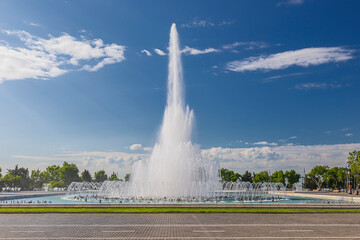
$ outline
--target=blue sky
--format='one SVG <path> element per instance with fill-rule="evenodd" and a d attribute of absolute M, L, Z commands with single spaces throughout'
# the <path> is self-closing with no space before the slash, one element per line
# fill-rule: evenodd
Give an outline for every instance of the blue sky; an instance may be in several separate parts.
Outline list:
<path fill-rule="evenodd" d="M 355 1 L 305 0 L 256 1 L 174 1 L 0 1 L 0 167 L 9 168 L 18 163 L 31 169 L 42 168 L 50 164 L 58 164 L 65 160 L 77 163 L 81 168 L 114 170 L 122 175 L 129 171 L 133 162 L 147 157 L 156 140 L 164 109 L 166 94 L 168 33 L 172 22 L 177 23 L 183 54 L 183 63 L 186 88 L 186 101 L 195 112 L 196 124 L 192 140 L 203 148 L 203 156 L 219 160 L 222 166 L 240 171 L 288 168 L 307 169 L 317 164 L 344 165 L 347 152 L 360 148 L 359 76 L 360 22 L 360 3 Z"/>

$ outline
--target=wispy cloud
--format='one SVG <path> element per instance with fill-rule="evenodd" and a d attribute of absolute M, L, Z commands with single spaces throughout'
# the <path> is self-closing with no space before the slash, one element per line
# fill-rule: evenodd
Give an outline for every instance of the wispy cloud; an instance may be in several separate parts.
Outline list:
<path fill-rule="evenodd" d="M 306 1 L 304 0 L 286 0 L 288 1 L 284 1 L 277 4 L 277 6 L 288 5 L 301 5 Z"/>
<path fill-rule="evenodd" d="M 353 51 L 340 47 L 322 47 L 318 48 L 308 48 L 297 50 L 284 52 L 265 56 L 251 57 L 244 60 L 240 60 L 234 61 L 228 63 L 226 69 L 237 72 L 251 71 L 262 70 L 268 71 L 269 70 L 275 70 L 284 69 L 293 66 L 307 67 L 313 65 L 318 65 L 332 62 L 336 62 L 345 61 L 353 58 Z"/>
<path fill-rule="evenodd" d="M 273 146 L 277 146 L 278 144 L 274 142 L 261 141 L 259 142 L 255 142 L 254 145 L 266 145 Z"/>
<path fill-rule="evenodd" d="M 185 24 L 181 24 L 181 27 L 184 28 L 190 28 L 203 27 L 207 27 L 220 26 L 233 24 L 233 21 L 229 21 L 213 22 L 209 20 L 205 20 L 196 18 L 194 18 L 192 22 Z"/>
<path fill-rule="evenodd" d="M 247 42 L 243 42 L 239 41 L 231 44 L 227 44 L 222 46 L 223 49 L 230 50 L 239 47 L 243 47 L 247 50 L 258 49 L 266 48 L 270 45 L 264 42 L 253 41 Z"/>
<path fill-rule="evenodd" d="M 353 136 L 353 133 L 349 133 L 345 134 L 345 136 L 349 137 Z"/>
<path fill-rule="evenodd" d="M 151 52 L 145 49 L 144 49 L 140 52 L 143 53 L 144 53 L 148 56 L 152 56 Z"/>
<path fill-rule="evenodd" d="M 41 38 L 24 31 L 14 31 L 4 30 L 3 33 L 16 36 L 24 43 L 24 47 L 14 47 L 7 45 L 0 45 L 0 82 L 6 80 L 15 80 L 31 78 L 38 79 L 45 79 L 58 76 L 72 70 L 79 70 L 96 71 L 108 64 L 111 64 L 123 61 L 125 58 L 124 56 L 125 46 L 114 44 L 104 44 L 101 39 L 85 40 L 87 39 L 78 39 L 65 33 L 58 37 L 49 36 L 48 39 Z M 86 63 L 91 62 L 96 62 L 91 65 Z"/>
<path fill-rule="evenodd" d="M 272 76 L 267 78 L 262 81 L 265 82 L 271 82 L 277 79 L 279 79 L 288 77 L 297 76 L 303 75 L 306 73 L 292 73 L 290 74 L 285 74 Z"/>
<path fill-rule="evenodd" d="M 31 26 L 35 27 L 39 27 L 41 25 L 37 23 L 24 21 L 25 24 Z"/>
<path fill-rule="evenodd" d="M 341 88 L 342 86 L 341 84 L 331 83 L 319 83 L 313 82 L 315 83 L 307 83 L 299 84 L 295 85 L 295 88 L 299 90 L 303 90 L 318 89 L 336 88 Z"/>
<path fill-rule="evenodd" d="M 165 52 L 159 49 L 155 48 L 154 51 L 155 53 L 161 56 L 163 56 L 167 55 Z"/>
<path fill-rule="evenodd" d="M 209 48 L 201 50 L 193 48 L 186 46 L 181 52 L 185 54 L 194 55 L 205 54 L 210 53 L 214 53 L 221 52 L 221 50 L 212 48 Z"/>

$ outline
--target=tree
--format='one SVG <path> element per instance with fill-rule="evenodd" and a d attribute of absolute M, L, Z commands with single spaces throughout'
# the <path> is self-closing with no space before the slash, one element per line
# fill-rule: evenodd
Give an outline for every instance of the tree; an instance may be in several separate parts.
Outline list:
<path fill-rule="evenodd" d="M 129 181 L 130 179 L 131 174 L 127 173 L 125 176 L 124 181 L 125 179 L 125 182 Z"/>
<path fill-rule="evenodd" d="M 2 178 L 2 182 L 3 181 L 5 186 L 11 188 L 19 187 L 19 183 L 21 178 L 20 176 L 16 176 L 9 172 L 10 173 L 8 173 Z"/>
<path fill-rule="evenodd" d="M 70 164 L 66 162 L 64 162 L 62 167 L 57 171 L 59 171 L 59 175 L 60 181 L 63 181 L 65 185 L 66 186 L 70 185 L 73 182 L 79 182 L 80 180 L 80 178 L 78 174 L 79 172 L 79 170 L 75 164 Z"/>
<path fill-rule="evenodd" d="M 28 190 L 30 189 L 31 181 L 29 175 L 29 170 L 22 167 L 19 168 L 17 164 L 14 169 L 8 169 L 8 174 L 9 172 L 12 176 L 17 177 L 15 183 L 15 187 L 21 188 L 23 190 Z"/>
<path fill-rule="evenodd" d="M 283 171 L 281 170 L 277 171 L 276 171 L 272 173 L 271 178 L 271 182 L 275 182 L 282 183 L 285 185 L 285 176 Z"/>
<path fill-rule="evenodd" d="M 359 162 L 360 158 L 360 151 L 358 151 L 354 150 L 353 152 L 349 152 L 349 154 L 347 164 L 348 164 L 350 168 L 351 174 L 354 178 L 355 184 L 355 188 L 357 189 L 359 188 L 360 178 L 359 174 L 360 172 L 360 166 Z"/>
<path fill-rule="evenodd" d="M 322 186 L 323 188 L 323 183 L 325 179 L 326 173 L 328 171 L 329 167 L 325 165 L 318 165 L 314 167 L 307 176 L 310 178 L 313 183 L 315 183 L 318 190 L 321 190 Z"/>
<path fill-rule="evenodd" d="M 92 177 L 89 171 L 85 169 L 81 174 L 81 180 L 85 182 L 92 182 Z"/>
<path fill-rule="evenodd" d="M 252 179 L 254 183 L 255 181 L 255 183 L 262 182 L 268 182 L 270 181 L 270 177 L 268 171 L 263 171 L 261 172 L 256 174 L 254 178 Z"/>
<path fill-rule="evenodd" d="M 285 187 L 289 188 L 292 188 L 294 184 L 299 182 L 301 175 L 296 173 L 296 172 L 297 171 L 293 170 L 288 171 L 288 169 L 285 173 L 285 178 L 287 179 L 288 185 Z"/>
<path fill-rule="evenodd" d="M 95 172 L 94 176 L 95 182 L 102 182 L 106 181 L 108 177 L 104 170 L 99 170 L 101 171 Z"/>
<path fill-rule="evenodd" d="M 326 172 L 325 179 L 327 187 L 334 189 L 340 189 L 344 187 L 346 180 L 347 169 L 346 168 L 338 167 L 333 167 Z"/>
<path fill-rule="evenodd" d="M 66 186 L 64 182 L 62 181 L 51 181 L 50 184 L 51 188 L 57 188 L 55 187 L 60 188 L 65 188 Z"/>
<path fill-rule="evenodd" d="M 236 182 L 236 181 L 241 179 L 241 175 L 238 173 L 234 173 L 234 171 L 231 171 L 227 169 L 223 168 L 219 171 L 221 172 L 221 177 L 222 181 L 227 182 Z"/>
<path fill-rule="evenodd" d="M 48 166 L 44 172 L 43 173 L 45 181 L 45 182 L 50 183 L 52 181 L 60 181 L 60 175 L 59 177 L 60 171 L 60 166 L 56 165 L 51 165 L 53 166 Z"/>
<path fill-rule="evenodd" d="M 2 174 L 1 171 L 2 173 L 2 168 L 0 166 L 0 178 L 2 178 Z"/>
<path fill-rule="evenodd" d="M 115 173 L 114 171 L 108 179 L 110 181 L 119 181 L 119 180 L 116 174 Z"/>
<path fill-rule="evenodd" d="M 45 176 L 43 171 L 42 173 L 39 169 L 37 170 L 32 170 L 31 174 L 31 178 L 32 188 L 41 188 L 46 181 Z"/>
<path fill-rule="evenodd" d="M 241 180 L 245 182 L 252 182 L 252 176 L 250 172 L 248 171 L 246 171 L 242 176 Z"/>

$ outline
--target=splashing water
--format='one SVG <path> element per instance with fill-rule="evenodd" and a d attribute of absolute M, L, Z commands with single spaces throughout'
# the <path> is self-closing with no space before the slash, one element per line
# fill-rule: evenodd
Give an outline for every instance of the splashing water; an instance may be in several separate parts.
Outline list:
<path fill-rule="evenodd" d="M 202 158 L 199 146 L 191 143 L 191 135 L 194 116 L 193 112 L 187 105 L 185 108 L 183 75 L 178 33 L 177 34 L 176 24 L 172 24 L 170 34 L 167 97 L 167 103 L 164 114 L 163 121 L 159 136 L 158 142 L 154 147 L 150 158 L 144 161 L 139 161 L 134 164 L 131 176 L 130 182 L 114 188 L 113 184 L 109 183 L 105 184 L 100 193 L 113 196 L 124 197 L 147 198 L 168 198 L 191 197 L 205 197 L 213 195 L 215 191 L 221 189 L 221 185 L 219 175 L 219 165 L 217 161 L 213 161 Z"/>

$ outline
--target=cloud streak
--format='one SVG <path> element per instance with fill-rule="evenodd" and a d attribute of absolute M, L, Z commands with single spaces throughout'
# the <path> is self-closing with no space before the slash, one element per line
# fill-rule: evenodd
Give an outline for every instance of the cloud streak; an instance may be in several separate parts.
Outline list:
<path fill-rule="evenodd" d="M 193 48 L 186 46 L 181 52 L 185 54 L 192 55 L 197 55 L 211 53 L 216 53 L 221 52 L 221 50 L 212 48 L 208 48 L 203 50 L 198 50 L 200 49 Z"/>
<path fill-rule="evenodd" d="M 181 24 L 181 27 L 184 28 L 191 28 L 204 27 L 208 27 L 221 26 L 233 24 L 233 21 L 229 21 L 213 22 L 212 21 L 195 18 L 191 23 L 183 24 Z"/>
<path fill-rule="evenodd" d="M 299 90 L 303 90 L 318 89 L 336 88 L 341 88 L 342 86 L 341 84 L 331 83 L 319 83 L 313 82 L 315 83 L 307 83 L 299 84 L 295 85 L 295 88 Z"/>
<path fill-rule="evenodd" d="M 159 49 L 155 48 L 154 51 L 155 53 L 161 56 L 163 56 L 167 55 L 165 52 Z"/>
<path fill-rule="evenodd" d="M 230 50 L 239 47 L 245 47 L 246 50 L 259 49 L 270 47 L 268 46 L 270 45 L 264 42 L 251 41 L 249 42 L 242 42 L 238 41 L 231 44 L 227 44 L 222 46 L 223 49 Z"/>
<path fill-rule="evenodd" d="M 114 44 L 104 44 L 101 39 L 85 40 L 87 39 L 78 39 L 65 33 L 58 37 L 49 36 L 48 39 L 41 38 L 24 31 L 15 31 L 3 30 L 5 34 L 18 37 L 24 43 L 24 47 L 14 47 L 7 45 L 0 45 L 0 82 L 7 80 L 16 80 L 32 78 L 35 79 L 46 79 L 59 76 L 72 70 L 79 70 L 96 71 L 108 64 L 113 64 L 125 60 L 124 54 L 125 50 L 125 46 Z M 92 62 L 91 66 L 89 62 Z"/>
<path fill-rule="evenodd" d="M 152 56 L 151 52 L 145 49 L 144 49 L 140 52 L 143 53 L 144 53 L 148 56 Z"/>
<path fill-rule="evenodd" d="M 294 66 L 307 67 L 313 65 L 318 65 L 333 62 L 339 62 L 348 60 L 353 58 L 353 51 L 340 47 L 321 47 L 317 48 L 308 48 L 297 50 L 268 55 L 267 56 L 251 57 L 244 60 L 240 60 L 229 62 L 226 67 L 230 71 L 240 72 L 262 70 L 266 71 L 273 70 L 285 69 Z"/>

